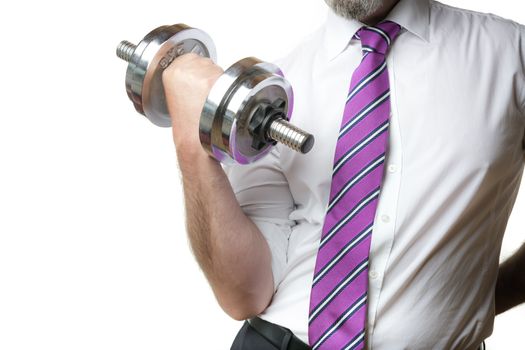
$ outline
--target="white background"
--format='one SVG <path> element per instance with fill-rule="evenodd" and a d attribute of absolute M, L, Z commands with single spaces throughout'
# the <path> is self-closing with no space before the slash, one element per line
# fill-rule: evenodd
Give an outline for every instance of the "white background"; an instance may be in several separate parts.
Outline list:
<path fill-rule="evenodd" d="M 182 22 L 204 29 L 213 36 L 219 51 L 219 63 L 225 67 L 241 57 L 253 55 L 270 61 L 282 56 L 324 20 L 326 9 L 323 0 L 235 0 L 165 1 L 151 0 L 126 2 L 94 1 L 89 2 L 31 1 L 5 2 L 0 7 L 0 279 L 0 349 L 228 349 L 240 325 L 222 313 L 189 250 L 185 234 L 180 180 L 170 130 L 155 127 L 135 112 L 124 91 L 125 64 L 114 56 L 116 44 L 122 39 L 137 41 L 158 25 Z M 497 318 L 494 334 L 488 343 L 491 349 L 525 349 L 525 310 L 523 306 Z M 525 23 L 525 12 L 520 0 L 445 0 L 449 4 L 493 13 Z M 503 256 L 507 256 L 525 240 L 524 218 L 525 196 L 522 192 L 519 197 L 505 239 Z"/>

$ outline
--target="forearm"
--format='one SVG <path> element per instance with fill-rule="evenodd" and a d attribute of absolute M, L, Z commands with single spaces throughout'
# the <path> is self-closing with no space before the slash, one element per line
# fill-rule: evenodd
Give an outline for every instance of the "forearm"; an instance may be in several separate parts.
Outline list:
<path fill-rule="evenodd" d="M 240 208 L 227 177 L 218 162 L 214 160 L 203 152 L 195 152 L 195 147 L 185 150 L 183 145 L 177 145 L 177 151 L 184 189 L 188 235 L 194 255 L 205 274 L 222 308 L 234 319 L 244 319 L 262 312 L 270 302 L 273 294 L 273 280 L 271 268 L 271 255 L 266 241 L 259 230 Z"/>
<path fill-rule="evenodd" d="M 502 313 L 513 307 L 525 302 L 525 243 L 513 256 L 500 265 L 496 288 L 496 314 Z"/>
<path fill-rule="evenodd" d="M 163 72 L 163 83 L 167 105 L 172 121 L 172 131 L 182 176 L 185 200 L 188 233 L 191 246 L 197 260 L 208 280 L 220 305 L 231 316 L 237 319 L 242 319 L 262 312 L 269 303 L 273 295 L 273 278 L 271 264 L 271 255 L 266 240 L 254 224 L 241 210 L 228 180 L 219 163 L 207 155 L 200 144 L 199 135 L 199 120 L 202 109 L 213 84 L 224 72 L 212 60 L 193 54 L 184 54 L 174 60 Z"/>

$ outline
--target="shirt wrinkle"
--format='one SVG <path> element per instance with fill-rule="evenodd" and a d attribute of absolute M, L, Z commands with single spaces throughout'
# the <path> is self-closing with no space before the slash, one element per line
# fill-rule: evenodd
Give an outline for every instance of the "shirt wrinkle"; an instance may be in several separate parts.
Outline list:
<path fill-rule="evenodd" d="M 517 40 L 515 23 L 498 17 L 455 8 L 430 0 L 402 0 L 389 16 L 407 28 L 397 39 L 388 56 L 392 111 L 385 170 L 372 237 L 368 298 L 367 344 L 377 350 L 434 348 L 456 350 L 475 349 L 492 332 L 494 288 L 503 233 L 518 191 L 525 157 L 521 142 L 525 140 L 524 118 L 515 118 L 517 109 L 525 118 L 525 56 L 524 27 L 520 26 Z M 249 205 L 249 213 L 258 223 L 272 250 L 272 265 L 276 291 L 271 303 L 260 317 L 290 329 L 303 341 L 308 341 L 308 316 L 311 282 L 329 195 L 335 148 L 351 77 L 362 56 L 360 44 L 350 40 L 361 24 L 355 21 L 347 21 L 329 11 L 325 25 L 317 30 L 279 63 L 294 89 L 294 107 L 292 123 L 314 134 L 316 142 L 309 154 L 299 154 L 279 145 L 265 158 L 248 167 L 236 167 L 228 174 L 234 190 L 242 189 L 237 198 L 241 206 Z M 500 37 L 513 42 L 506 44 Z"/>

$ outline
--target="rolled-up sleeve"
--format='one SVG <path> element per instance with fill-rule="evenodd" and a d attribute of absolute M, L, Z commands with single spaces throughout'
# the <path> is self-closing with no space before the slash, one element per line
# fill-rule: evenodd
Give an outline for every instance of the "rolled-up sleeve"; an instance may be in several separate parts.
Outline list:
<path fill-rule="evenodd" d="M 271 251 L 272 259 L 272 269 L 274 281 L 274 291 L 276 290 L 283 277 L 286 266 L 288 241 L 294 221 L 289 219 L 289 215 L 294 208 L 294 202 L 290 192 L 288 182 L 279 165 L 279 154 L 278 147 L 274 147 L 268 155 L 256 162 L 248 165 L 233 165 L 223 166 L 242 210 L 254 223 L 265 237 Z"/>

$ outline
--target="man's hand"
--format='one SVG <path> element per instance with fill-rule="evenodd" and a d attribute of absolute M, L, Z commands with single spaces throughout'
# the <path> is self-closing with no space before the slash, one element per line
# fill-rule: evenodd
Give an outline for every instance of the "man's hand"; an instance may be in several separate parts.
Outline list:
<path fill-rule="evenodd" d="M 200 115 L 210 89 L 224 71 L 210 59 L 195 54 L 189 53 L 179 57 L 172 62 L 163 73 L 162 78 L 165 91 L 168 110 L 172 119 L 172 125 L 174 141 L 177 148 L 193 154 L 200 151 L 204 152 L 199 140 L 199 121 Z"/>

